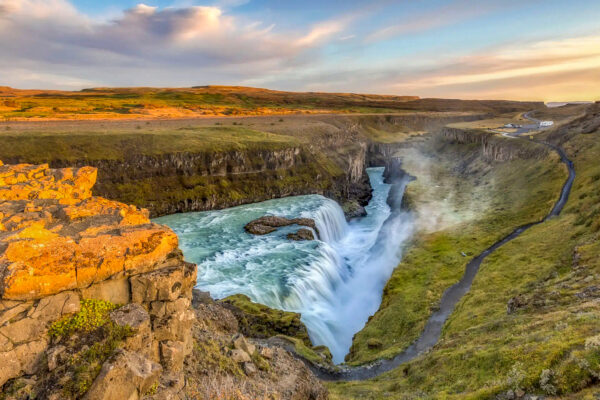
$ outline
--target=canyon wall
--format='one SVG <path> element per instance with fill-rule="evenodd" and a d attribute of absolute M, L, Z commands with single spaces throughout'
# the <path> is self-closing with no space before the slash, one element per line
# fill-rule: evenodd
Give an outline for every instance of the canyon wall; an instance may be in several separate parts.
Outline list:
<path fill-rule="evenodd" d="M 451 144 L 458 144 L 467 145 L 472 144 L 481 146 L 482 153 L 485 159 L 489 161 L 496 161 L 501 162 L 516 159 L 530 159 L 534 158 L 539 159 L 544 158 L 548 153 L 548 148 L 533 143 L 529 143 L 508 138 L 500 137 L 498 133 L 482 130 L 451 128 L 453 127 L 446 127 L 441 130 L 440 139 Z"/>
<path fill-rule="evenodd" d="M 157 138 L 152 131 L 138 131 L 143 140 L 133 140 L 127 130 L 122 138 L 119 133 L 120 125 L 113 133 L 108 122 L 97 134 L 111 133 L 111 142 L 98 150 L 95 133 L 86 133 L 73 142 L 62 138 L 62 125 L 55 127 L 44 127 L 44 137 L 59 132 L 49 145 L 33 152 L 37 145 L 27 141 L 29 148 L 15 135 L 9 151 L 0 149 L 0 155 L 6 163 L 46 162 L 53 168 L 92 166 L 98 168 L 98 180 L 93 194 L 149 209 L 151 217 L 180 212 L 211 210 L 293 195 L 320 194 L 336 200 L 343 206 L 348 216 L 360 215 L 370 198 L 370 188 L 365 166 L 383 166 L 399 142 L 418 139 L 423 133 L 436 131 L 448 123 L 486 118 L 489 114 L 459 113 L 411 113 L 403 115 L 356 115 L 286 116 L 284 123 L 278 119 L 252 119 L 252 129 L 261 132 L 271 132 L 280 140 L 276 143 L 256 143 L 231 149 L 209 150 L 210 146 L 174 152 L 164 151 L 156 145 Z M 177 133 L 184 122 L 166 121 L 166 128 Z M 74 123 L 65 122 L 65 131 L 82 129 Z M 251 122 L 244 120 L 244 126 L 249 126 Z M 36 137 L 28 134 L 30 142 Z M 81 151 L 88 148 L 97 150 Z"/>

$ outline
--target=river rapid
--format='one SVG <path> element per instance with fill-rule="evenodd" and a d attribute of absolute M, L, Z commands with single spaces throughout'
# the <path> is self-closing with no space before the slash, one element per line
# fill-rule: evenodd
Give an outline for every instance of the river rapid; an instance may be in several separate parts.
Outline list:
<path fill-rule="evenodd" d="M 353 335 L 363 327 L 370 315 L 374 314 L 380 305 L 383 288 L 400 259 L 403 242 L 410 236 L 413 224 L 410 214 L 399 210 L 391 210 L 386 200 L 391 190 L 397 190 L 393 197 L 401 198 L 407 181 L 394 185 L 383 183 L 383 168 L 368 168 L 368 172 L 374 195 L 366 208 L 367 216 L 346 222 L 342 209 L 335 201 L 319 195 L 296 196 L 272 200 L 215 211 L 176 214 L 157 218 L 155 222 L 168 225 L 178 234 L 181 248 L 187 260 L 198 264 L 198 288 L 210 292 L 213 298 L 220 298 L 239 293 L 247 294 L 253 301 L 275 308 L 300 313 L 314 345 L 328 345 L 335 363 L 342 362 L 351 345 Z M 321 239 L 310 241 L 293 241 L 286 238 L 287 233 L 294 232 L 300 227 L 295 225 L 281 228 L 277 231 L 261 237 L 244 232 L 244 224 L 265 215 L 314 218 Z"/>

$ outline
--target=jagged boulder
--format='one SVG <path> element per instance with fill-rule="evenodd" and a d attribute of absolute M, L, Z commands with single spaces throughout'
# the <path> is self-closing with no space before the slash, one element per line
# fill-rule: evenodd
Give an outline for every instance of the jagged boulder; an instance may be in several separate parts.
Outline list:
<path fill-rule="evenodd" d="M 256 350 L 256 346 L 251 343 L 242 335 L 237 334 L 233 339 L 233 345 L 235 349 L 241 350 L 245 352 L 249 355 L 250 355 L 254 354 Z"/>

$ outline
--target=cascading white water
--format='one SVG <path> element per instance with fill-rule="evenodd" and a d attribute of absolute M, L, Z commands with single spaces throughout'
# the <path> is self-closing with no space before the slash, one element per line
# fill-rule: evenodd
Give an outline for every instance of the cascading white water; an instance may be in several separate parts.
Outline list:
<path fill-rule="evenodd" d="M 167 224 L 178 233 L 181 247 L 187 259 L 199 265 L 198 287 L 210 291 L 213 297 L 220 298 L 237 293 L 244 293 L 254 301 L 276 308 L 300 313 L 314 344 L 323 344 L 329 347 L 336 362 L 341 362 L 350 347 L 353 336 L 379 307 L 383 287 L 400 258 L 401 243 L 409 236 L 412 225 L 409 214 L 391 210 L 386 201 L 391 186 L 383 183 L 383 168 L 368 169 L 374 196 L 367 207 L 367 216 L 347 223 L 341 208 L 335 201 L 317 195 L 289 197 L 217 211 L 181 214 L 158 218 L 157 222 Z M 298 226 L 284 227 L 269 235 L 256 236 L 246 233 L 242 227 L 248 222 L 266 214 L 286 216 L 314 218 L 321 240 L 295 242 L 287 239 L 285 234 L 298 230 Z"/>
<path fill-rule="evenodd" d="M 347 232 L 348 226 L 342 209 L 334 200 L 326 199 L 316 212 L 314 216 L 312 216 L 307 212 L 303 213 L 303 216 L 314 219 L 316 225 L 319 231 L 319 239 L 327 243 L 331 243 L 340 240 Z"/>

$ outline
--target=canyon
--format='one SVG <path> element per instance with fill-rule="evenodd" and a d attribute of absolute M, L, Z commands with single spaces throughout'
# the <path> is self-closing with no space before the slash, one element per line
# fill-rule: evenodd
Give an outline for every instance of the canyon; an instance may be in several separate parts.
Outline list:
<path fill-rule="evenodd" d="M 597 279 L 597 169 L 593 161 L 597 149 L 598 105 L 584 105 L 535 138 L 562 146 L 578 172 L 571 197 L 563 214 L 531 229 L 484 261 L 469 293 L 459 301 L 432 349 L 387 373 L 362 382 L 320 382 L 311 371 L 335 368 L 329 351 L 302 322 L 310 313 L 284 305 L 268 308 L 232 291 L 212 299 L 203 258 L 194 260 L 189 253 L 203 237 L 190 240 L 189 223 L 170 225 L 175 219 L 214 218 L 241 207 L 262 207 L 263 200 L 299 211 L 296 200 L 308 208 L 310 201 L 336 208 L 336 226 L 355 226 L 381 196 L 373 190 L 372 166 L 402 191 L 383 198 L 391 214 L 408 211 L 412 218 L 410 234 L 392 245 L 403 254 L 388 265 L 379 286 L 369 292 L 377 300 L 333 358 L 354 367 L 401 354 L 419 335 L 446 290 L 460 279 L 469 260 L 516 227 L 542 218 L 553 205 L 566 173 L 555 153 L 536 143 L 504 137 L 491 130 L 498 114 L 517 116 L 531 107 L 529 103 L 482 110 L 482 102 L 467 112 L 463 109 L 387 115 L 292 115 L 204 119 L 200 121 L 152 121 L 138 129 L 138 121 L 103 122 L 102 130 L 85 121 L 12 122 L 2 136 L 0 176 L 0 359 L 0 380 L 5 398 L 23 399 L 33 393 L 50 398 L 216 398 L 221 392 L 236 398 L 322 399 L 422 397 L 441 398 L 530 398 L 536 395 L 588 395 L 597 383 Z M 283 236 L 287 245 L 308 246 L 338 236 L 312 214 L 319 239 L 294 242 Z M 358 309 L 366 302 L 350 284 L 351 290 L 334 295 Z M 283 227 L 255 239 L 263 240 L 296 227 Z M 375 268 L 362 275 L 361 281 L 375 280 Z M 529 353 L 532 361 L 522 360 L 513 346 Z M 536 343 L 542 334 L 556 352 Z M 398 225 L 388 231 L 375 231 L 379 237 L 398 231 Z M 561 242 L 561 230 L 577 232 Z M 382 246 L 366 246 L 378 254 L 386 253 Z M 82 147 L 97 145 L 92 152 L 81 153 Z M 524 327 L 508 336 L 511 326 Z M 180 146 L 169 142 L 192 139 Z M 280 215 L 293 219 L 310 215 Z M 210 294 L 192 288 L 198 284 Z M 509 341 L 500 345 L 499 334 Z"/>

